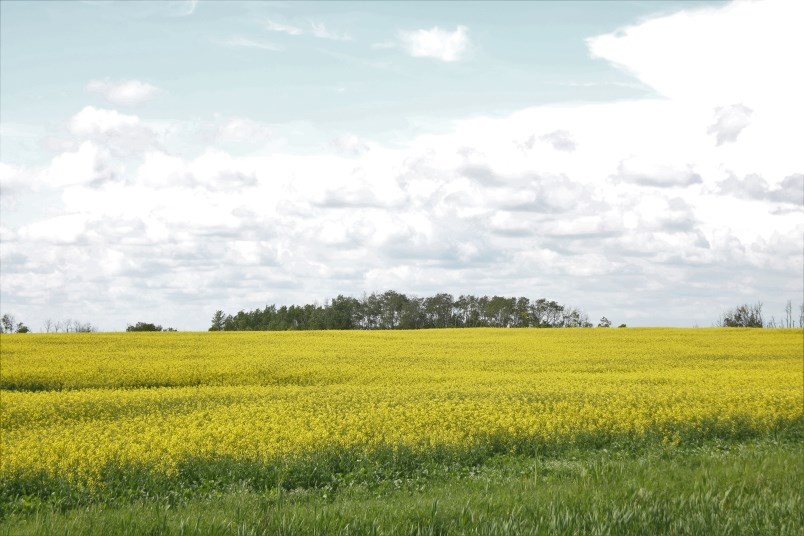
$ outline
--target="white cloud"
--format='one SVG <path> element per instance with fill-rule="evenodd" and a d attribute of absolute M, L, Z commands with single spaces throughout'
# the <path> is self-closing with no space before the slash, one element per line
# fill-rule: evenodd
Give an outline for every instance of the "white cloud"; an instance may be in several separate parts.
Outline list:
<path fill-rule="evenodd" d="M 86 85 L 86 90 L 92 93 L 97 93 L 101 95 L 108 101 L 114 104 L 123 105 L 137 105 L 152 99 L 158 95 L 161 90 L 157 87 L 151 84 L 137 80 L 133 80 L 117 83 L 111 82 L 107 80 L 92 80 Z"/>
<path fill-rule="evenodd" d="M 115 149 L 130 131 L 151 127 L 135 116 L 88 106 L 69 121 L 78 146 L 62 152 L 41 169 L 0 166 L 0 180 L 14 185 L 31 176 L 59 190 L 63 206 L 22 224 L 3 222 L 3 297 L 17 315 L 36 325 L 36 315 L 59 306 L 96 313 L 106 329 L 120 329 L 140 314 L 165 313 L 154 321 L 182 328 L 205 329 L 212 311 L 261 307 L 268 303 L 297 303 L 390 288 L 422 294 L 431 292 L 521 294 L 579 304 L 592 314 L 631 324 L 708 324 L 736 299 L 784 300 L 801 294 L 801 248 L 802 136 L 798 129 L 802 106 L 798 94 L 754 87 L 695 92 L 697 74 L 716 64 L 718 77 L 740 80 L 742 47 L 717 46 L 696 57 L 675 37 L 708 35 L 739 36 L 745 8 L 762 21 L 768 18 L 756 9 L 778 10 L 775 4 L 730 5 L 650 20 L 622 32 L 589 40 L 593 49 L 654 86 L 661 98 L 528 108 L 508 115 L 459 120 L 443 131 L 385 144 L 347 134 L 301 156 L 254 146 L 237 154 L 224 149 L 289 128 L 240 117 L 211 122 L 208 147 L 194 154 L 141 144 L 125 155 Z M 777 59 L 775 29 L 757 24 L 752 54 Z M 783 80 L 789 65 L 767 61 L 767 80 Z M 107 294 L 116 296 L 126 308 L 108 308 Z M 430 57 L 450 55 L 432 46 Z M 41 285 L 29 285 L 34 268 Z"/>
<path fill-rule="evenodd" d="M 616 179 L 645 186 L 666 187 L 685 187 L 703 182 L 701 176 L 695 172 L 691 165 L 680 163 L 669 163 L 658 161 L 654 158 L 648 159 L 632 157 L 622 161 L 618 167 Z"/>
<path fill-rule="evenodd" d="M 346 32 L 341 32 L 333 30 L 327 27 L 325 23 L 316 21 L 309 22 L 309 34 L 317 38 L 342 41 L 348 41 L 352 39 L 351 35 Z M 284 23 L 280 23 L 272 20 L 265 20 L 265 28 L 270 31 L 284 33 L 294 36 L 299 36 L 307 34 L 308 32 L 298 26 Z"/>
<path fill-rule="evenodd" d="M 80 240 L 86 233 L 87 225 L 86 216 L 81 214 L 68 214 L 54 217 L 35 222 L 20 229 L 20 239 L 40 242 L 62 244 L 73 244 Z"/>
<path fill-rule="evenodd" d="M 778 0 L 748 2 L 738 1 L 721 6 L 687 9 L 672 15 L 654 18 L 609 34 L 594 37 L 587 40 L 591 53 L 620 67 L 663 95 L 674 100 L 722 107 L 738 102 L 752 109 L 760 102 L 764 105 L 774 105 L 768 98 L 768 87 L 783 101 L 789 101 L 796 95 L 804 94 L 804 78 L 797 67 L 801 62 L 801 52 L 804 48 L 804 35 L 799 30 L 799 22 L 804 16 L 804 3 Z"/>
<path fill-rule="evenodd" d="M 77 140 L 91 140 L 98 146 L 102 146 L 115 156 L 128 156 L 141 153 L 141 151 L 158 146 L 157 134 L 148 126 L 142 123 L 138 116 L 120 113 L 114 110 L 103 109 L 87 106 L 71 118 L 68 127 Z M 67 141 L 65 146 L 75 145 L 74 141 Z"/>
<path fill-rule="evenodd" d="M 716 122 L 710 126 L 707 132 L 716 136 L 716 144 L 720 145 L 726 142 L 734 142 L 745 127 L 750 124 L 750 118 L 752 114 L 752 110 L 740 104 L 736 104 L 731 106 L 718 108 L 715 110 L 716 114 Z"/>
<path fill-rule="evenodd" d="M 114 110 L 100 109 L 90 106 L 86 106 L 71 119 L 70 124 L 70 129 L 74 134 L 83 135 L 104 134 L 112 131 L 130 128 L 138 126 L 140 122 L 138 116 L 122 114 Z"/>
<path fill-rule="evenodd" d="M 344 154 L 354 156 L 358 156 L 369 150 L 369 146 L 357 136 L 350 134 L 344 134 L 333 139 L 331 143 L 337 149 Z"/>
<path fill-rule="evenodd" d="M 540 140 L 550 143 L 555 150 L 571 152 L 575 150 L 577 146 L 570 133 L 565 130 L 557 130 L 541 136 Z"/>
<path fill-rule="evenodd" d="M 755 174 L 750 174 L 742 179 L 732 176 L 719 183 L 720 189 L 723 193 L 736 196 L 741 198 L 789 204 L 800 210 L 804 209 L 804 173 L 786 176 L 777 187 L 770 187 L 766 180 Z"/>
<path fill-rule="evenodd" d="M 273 130 L 270 126 L 263 123 L 246 118 L 230 118 L 218 126 L 215 134 L 215 138 L 220 141 L 228 141 L 258 143 L 270 140 L 274 135 Z"/>
<path fill-rule="evenodd" d="M 29 185 L 29 180 L 26 176 L 24 170 L 19 166 L 15 166 L 1 162 L 0 163 L 0 195 L 7 196 L 22 188 L 24 188 Z"/>
<path fill-rule="evenodd" d="M 430 29 L 421 29 L 413 31 L 403 31 L 399 32 L 399 38 L 406 52 L 413 57 L 428 57 L 447 62 L 454 62 L 463 59 L 468 51 L 470 44 L 467 27 L 460 25 L 453 31 L 443 30 L 437 26 Z"/>
<path fill-rule="evenodd" d="M 314 36 L 318 38 L 336 40 L 347 41 L 351 40 L 351 36 L 345 32 L 338 32 L 328 29 L 324 23 L 312 21 L 311 23 L 311 31 Z"/>
<path fill-rule="evenodd" d="M 51 188 L 60 188 L 78 185 L 97 185 L 119 177 L 120 166 L 112 164 L 106 151 L 91 141 L 85 141 L 74 151 L 65 152 L 55 157 L 48 168 L 44 171 L 40 179 L 43 186 Z"/>
<path fill-rule="evenodd" d="M 300 28 L 292 25 L 276 22 L 269 19 L 265 19 L 265 26 L 267 30 L 275 32 L 285 33 L 296 36 L 301 35 L 305 32 Z"/>
<path fill-rule="evenodd" d="M 194 159 L 189 161 L 159 152 L 147 152 L 137 172 L 136 177 L 136 183 L 154 188 L 176 187 L 183 188 L 195 188 L 199 187 L 212 191 L 242 188 L 252 186 L 256 183 L 255 172 L 253 168 L 235 159 L 227 153 L 214 149 L 209 149 Z"/>

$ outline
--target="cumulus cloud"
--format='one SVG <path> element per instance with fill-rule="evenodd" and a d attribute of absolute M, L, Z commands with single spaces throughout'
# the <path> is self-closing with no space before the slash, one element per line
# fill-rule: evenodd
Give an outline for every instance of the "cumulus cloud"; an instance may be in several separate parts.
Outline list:
<path fill-rule="evenodd" d="M 411 31 L 400 31 L 399 36 L 400 42 L 407 53 L 414 57 L 427 57 L 436 59 L 446 62 L 454 62 L 463 60 L 470 46 L 467 26 L 460 25 L 453 31 L 444 30 L 436 26 L 430 29 L 422 29 Z"/>
<path fill-rule="evenodd" d="M 30 186 L 30 178 L 26 177 L 24 169 L 20 166 L 15 166 L 0 162 L 0 195 L 6 197 L 13 194 L 22 189 L 25 189 Z"/>
<path fill-rule="evenodd" d="M 804 79 L 794 67 L 801 62 L 800 50 L 804 49 L 804 36 L 798 29 L 798 22 L 804 14 L 804 4 L 780 0 L 757 2 L 733 2 L 726 5 L 686 9 L 670 15 L 653 18 L 611 33 L 590 38 L 586 41 L 592 55 L 606 60 L 623 69 L 663 96 L 680 101 L 724 106 L 739 102 L 753 110 L 758 104 L 775 105 L 767 99 L 769 87 L 782 102 L 804 93 Z"/>
<path fill-rule="evenodd" d="M 78 185 L 85 185 L 96 186 L 106 182 L 114 180 L 119 177 L 121 166 L 112 162 L 108 152 L 98 145 L 90 141 L 85 141 L 74 151 L 65 152 L 55 157 L 41 175 L 40 181 L 45 186 L 51 188 L 59 188 Z"/>
<path fill-rule="evenodd" d="M 570 133 L 565 130 L 557 130 L 541 136 L 541 140 L 551 144 L 553 148 L 559 151 L 564 151 L 571 152 L 575 150 L 577 146 Z"/>
<path fill-rule="evenodd" d="M 192 188 L 201 187 L 208 190 L 215 191 L 231 189 L 241 189 L 256 184 L 256 176 L 253 168 L 238 161 L 227 153 L 214 149 L 209 149 L 194 159 L 189 161 L 160 152 L 148 152 L 137 171 L 136 180 L 139 184 L 146 185 L 156 188 L 171 187 L 188 187 Z"/>
<path fill-rule="evenodd" d="M 715 111 L 716 118 L 715 123 L 710 126 L 707 133 L 716 135 L 716 145 L 721 145 L 726 142 L 735 142 L 738 136 L 743 129 L 750 124 L 750 118 L 752 114 L 752 110 L 741 104 L 736 104 L 728 107 L 718 108 Z"/>
<path fill-rule="evenodd" d="M 370 150 L 367 144 L 357 136 L 350 134 L 344 134 L 337 137 L 332 140 L 331 145 L 337 149 L 340 152 L 347 155 L 358 156 Z"/>
<path fill-rule="evenodd" d="M 382 204 L 369 189 L 355 188 L 348 190 L 344 189 L 330 190 L 324 193 L 323 198 L 319 201 L 315 202 L 316 206 L 330 208 L 353 208 L 382 207 Z"/>
<path fill-rule="evenodd" d="M 86 234 L 88 224 L 86 215 L 78 214 L 67 214 L 41 220 L 25 226 L 20 229 L 19 234 L 20 238 L 24 240 L 58 244 L 74 244 L 80 242 Z"/>
<path fill-rule="evenodd" d="M 105 134 L 114 131 L 136 128 L 140 122 L 138 116 L 122 114 L 114 110 L 99 109 L 91 106 L 87 106 L 70 119 L 70 129 L 74 134 L 85 135 Z"/>
<path fill-rule="evenodd" d="M 131 80 L 123 82 L 115 83 L 108 80 L 91 80 L 86 87 L 87 91 L 101 95 L 108 101 L 114 104 L 123 105 L 136 105 L 145 102 L 154 98 L 162 91 L 157 87 L 151 84 L 137 80 Z"/>
<path fill-rule="evenodd" d="M 765 179 L 756 174 L 750 174 L 741 179 L 733 175 L 719 183 L 720 191 L 724 193 L 742 198 L 788 204 L 804 208 L 804 174 L 797 173 L 783 178 L 777 187 L 771 187 Z"/>
<path fill-rule="evenodd" d="M 534 176 L 525 184 L 510 188 L 508 192 L 508 198 L 501 203 L 501 208 L 515 212 L 532 212 L 545 214 L 566 212 L 573 209 L 578 209 L 585 206 L 591 209 L 591 200 L 582 185 L 562 175 Z"/>
<path fill-rule="evenodd" d="M 91 106 L 86 106 L 71 118 L 68 124 L 69 131 L 77 139 L 94 141 L 97 146 L 105 147 L 108 151 L 117 156 L 126 156 L 139 153 L 146 149 L 158 146 L 156 133 L 150 128 L 142 123 L 138 116 L 120 113 L 115 110 L 102 109 Z"/>
<path fill-rule="evenodd" d="M 685 165 L 677 163 L 665 163 L 651 159 L 631 157 L 620 162 L 616 176 L 617 180 L 634 183 L 645 186 L 652 186 L 661 188 L 678 187 L 684 187 L 702 183 L 702 177 L 694 171 L 691 165 Z"/>
<path fill-rule="evenodd" d="M 122 154 L 119 142 L 153 126 L 136 116 L 88 106 L 67 121 L 75 146 L 61 150 L 44 166 L 0 165 L 0 182 L 13 188 L 34 178 L 59 192 L 61 206 L 22 222 L 2 216 L 3 300 L 36 325 L 36 310 L 53 311 L 56 306 L 83 311 L 106 329 L 120 329 L 138 313 L 165 312 L 158 322 L 186 329 L 205 329 L 212 311 L 261 307 L 268 303 L 295 303 L 389 288 L 424 294 L 436 291 L 521 294 L 579 304 L 592 313 L 632 324 L 707 324 L 738 296 L 800 296 L 800 242 L 804 227 L 800 211 L 777 212 L 776 207 L 801 207 L 804 176 L 796 118 L 802 114 L 800 96 L 735 87 L 721 96 L 705 87 L 697 98 L 695 73 L 712 68 L 713 50 L 694 56 L 677 35 L 730 37 L 743 27 L 744 10 L 778 10 L 778 4 L 749 3 L 686 11 L 591 40 L 592 50 L 652 85 L 661 96 L 644 100 L 533 107 L 506 115 L 458 120 L 436 133 L 425 133 L 388 144 L 347 135 L 303 154 L 253 147 L 236 154 L 225 146 L 227 139 L 242 148 L 248 139 L 267 139 L 284 128 L 243 117 L 210 121 L 208 146 L 194 152 L 149 143 Z M 739 50 L 718 46 L 717 75 L 733 81 L 743 77 Z M 455 61 L 464 55 L 456 45 L 423 45 L 420 56 Z M 774 58 L 774 42 L 757 39 L 754 53 Z"/>

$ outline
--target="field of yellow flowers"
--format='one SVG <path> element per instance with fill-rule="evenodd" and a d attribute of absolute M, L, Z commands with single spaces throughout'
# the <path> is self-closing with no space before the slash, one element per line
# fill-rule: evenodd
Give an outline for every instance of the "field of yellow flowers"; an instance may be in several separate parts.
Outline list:
<path fill-rule="evenodd" d="M 693 443 L 715 439 L 766 437 L 802 428 L 802 330 L 682 329 L 463 329 L 415 331 L 151 333 L 3 335 L 0 339 L 0 430 L 2 498 L 82 492 L 102 494 L 116 486 L 139 488 L 151 478 L 164 483 L 221 479 L 220 471 L 243 466 L 242 476 L 292 460 L 312 459 L 324 452 L 339 456 L 341 467 L 352 457 L 370 456 L 375 452 L 408 452 L 420 457 L 439 452 L 504 451 L 537 452 L 563 445 L 590 446 Z"/>

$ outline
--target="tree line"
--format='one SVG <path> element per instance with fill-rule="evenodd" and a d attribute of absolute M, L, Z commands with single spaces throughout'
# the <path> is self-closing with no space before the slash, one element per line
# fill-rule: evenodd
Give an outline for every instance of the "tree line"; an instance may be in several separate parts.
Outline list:
<path fill-rule="evenodd" d="M 481 296 L 462 295 L 457 298 L 447 292 L 421 298 L 390 290 L 382 293 L 365 294 L 360 299 L 341 295 L 320 305 L 315 304 L 282 306 L 270 305 L 250 311 L 240 311 L 233 316 L 220 310 L 214 313 L 209 331 L 349 330 L 455 328 L 470 327 L 526 327 L 549 328 L 572 327 L 594 327 L 583 310 L 545 299 L 530 300 L 524 297 Z M 723 312 L 712 325 L 719 327 L 804 328 L 804 302 L 800 305 L 795 316 L 792 300 L 788 300 L 781 318 L 763 316 L 763 303 L 743 304 Z M 47 333 L 94 332 L 98 329 L 91 323 L 68 319 L 61 321 L 46 319 L 41 330 Z M 30 328 L 10 314 L 0 316 L 0 333 L 29 333 Z M 126 332 L 151 331 L 177 331 L 170 327 L 164 328 L 156 323 L 138 322 L 127 326 Z M 604 315 L 598 323 L 597 327 L 609 327 L 613 324 Z"/>
<path fill-rule="evenodd" d="M 4 314 L 0 319 L 0 333 L 28 333 L 30 330 L 26 325 L 21 322 L 16 322 L 15 316 L 8 314 Z"/>
<path fill-rule="evenodd" d="M 593 327 L 587 314 L 580 309 L 545 299 L 531 300 L 525 297 L 482 296 L 462 295 L 456 298 L 452 294 L 440 293 L 426 297 L 416 297 L 390 290 L 382 293 L 373 293 L 357 298 L 341 295 L 320 305 L 313 304 L 282 306 L 270 305 L 250 311 L 240 311 L 232 316 L 219 310 L 214 313 L 209 331 L 240 331 L 329 330 L 417 329 L 479 327 Z M 611 323 L 604 317 L 598 325 L 608 327 Z"/>
<path fill-rule="evenodd" d="M 723 327 L 792 328 L 796 327 L 796 320 L 794 317 L 792 300 L 787 300 L 783 316 L 778 320 L 773 316 L 767 321 L 763 316 L 763 305 L 761 301 L 754 304 L 743 304 L 728 310 L 723 313 L 715 323 L 716 327 Z M 799 306 L 798 327 L 804 328 L 804 302 Z"/>
<path fill-rule="evenodd" d="M 142 322 L 137 322 L 135 325 L 127 325 L 126 332 L 160 332 L 164 331 L 169 332 L 174 332 L 178 330 L 170 327 L 164 328 L 160 325 L 152 323 Z"/>

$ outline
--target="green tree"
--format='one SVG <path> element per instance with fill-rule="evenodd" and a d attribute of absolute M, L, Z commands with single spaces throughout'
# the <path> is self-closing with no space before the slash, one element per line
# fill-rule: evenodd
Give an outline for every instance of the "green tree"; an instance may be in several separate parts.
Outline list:
<path fill-rule="evenodd" d="M 15 321 L 14 316 L 9 314 L 4 314 L 0 320 L 0 332 L 7 333 L 12 333 L 14 329 L 14 325 Z"/>
<path fill-rule="evenodd" d="M 0 320 L 0 333 L 20 333 L 22 334 L 30 332 L 29 328 L 21 322 L 17 323 L 14 316 L 9 314 L 4 314 Z"/>
<path fill-rule="evenodd" d="M 162 325 L 156 325 L 152 323 L 138 322 L 134 325 L 128 325 L 126 329 L 127 332 L 159 332 L 163 331 Z"/>
<path fill-rule="evenodd" d="M 762 303 L 758 302 L 752 305 L 748 304 L 744 304 L 727 311 L 722 314 L 716 325 L 720 327 L 748 327 L 761 328 L 765 325 L 762 314 Z"/>
<path fill-rule="evenodd" d="M 208 331 L 221 331 L 224 329 L 225 317 L 223 311 L 219 310 L 214 313 L 212 320 L 212 324 Z"/>

